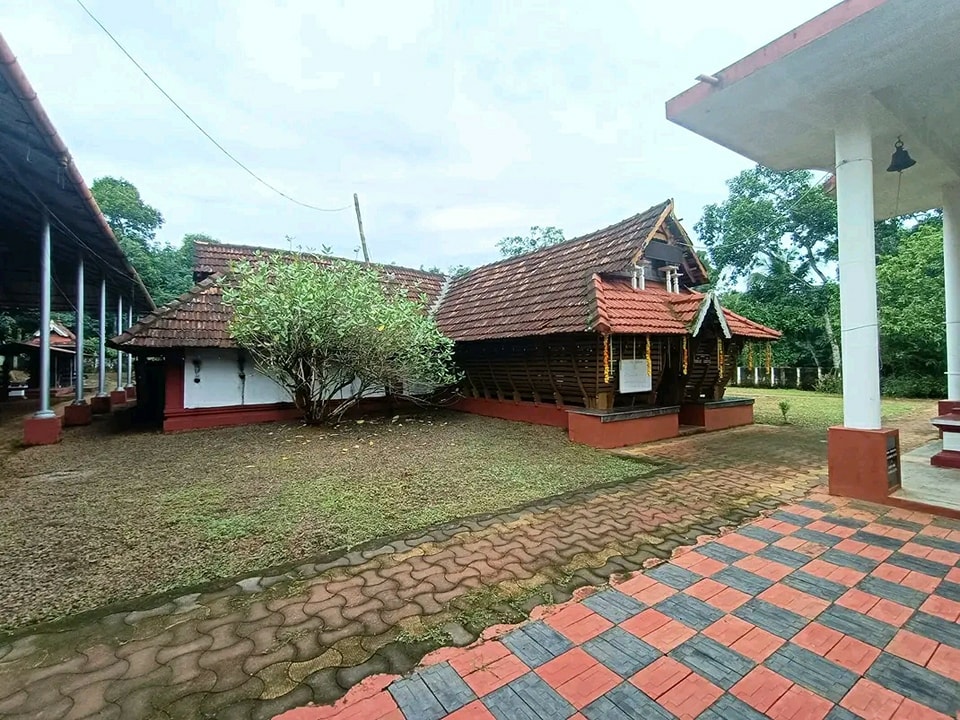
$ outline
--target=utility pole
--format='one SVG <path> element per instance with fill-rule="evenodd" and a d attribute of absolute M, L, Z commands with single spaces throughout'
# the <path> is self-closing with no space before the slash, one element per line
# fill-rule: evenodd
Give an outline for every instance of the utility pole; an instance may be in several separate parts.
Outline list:
<path fill-rule="evenodd" d="M 362 250 L 365 262 L 369 263 L 370 261 L 367 246 L 363 229 L 359 201 L 357 193 L 353 193 L 354 201 Z"/>

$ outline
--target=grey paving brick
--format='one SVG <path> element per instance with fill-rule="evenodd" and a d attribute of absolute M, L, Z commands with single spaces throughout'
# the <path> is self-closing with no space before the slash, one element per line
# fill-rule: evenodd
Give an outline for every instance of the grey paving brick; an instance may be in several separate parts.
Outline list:
<path fill-rule="evenodd" d="M 885 647 L 896 633 L 897 628 L 875 619 L 843 607 L 834 605 L 827 609 L 816 618 L 819 623 L 869 644 L 879 648 Z"/>
<path fill-rule="evenodd" d="M 448 714 L 442 705 L 427 686 L 423 679 L 418 674 L 411 677 L 397 681 L 389 686 L 388 690 L 405 716 L 411 720 L 438 720 Z"/>
<path fill-rule="evenodd" d="M 575 713 L 575 709 L 543 680 L 533 672 L 524 675 L 484 698 L 484 702 L 498 720 L 512 720 L 529 716 L 522 714 L 523 705 L 533 713 L 530 717 L 540 720 L 565 720 Z M 492 705 L 488 700 L 494 694 L 507 689 L 513 692 L 513 697 L 505 693 L 502 699 L 502 704 L 507 705 L 510 712 L 500 715 L 494 706 L 501 706 L 501 698 L 497 698 Z"/>
<path fill-rule="evenodd" d="M 918 610 L 905 624 L 904 628 L 911 631 L 960 650 L 960 625 Z"/>
<path fill-rule="evenodd" d="M 721 570 L 713 575 L 711 579 L 750 595 L 756 595 L 771 587 L 774 583 L 767 579 L 755 574 L 736 567 L 729 567 Z"/>
<path fill-rule="evenodd" d="M 812 522 L 811 518 L 801 515 L 780 510 L 774 513 L 769 517 L 772 519 L 779 522 L 785 522 L 800 527 L 802 527 Z"/>
<path fill-rule="evenodd" d="M 912 542 L 933 548 L 960 554 L 960 542 L 952 541 L 942 538 L 920 534 L 912 538 Z"/>
<path fill-rule="evenodd" d="M 885 599 L 916 609 L 927 599 L 927 594 L 917 590 L 873 576 L 867 576 L 856 586 L 861 590 Z"/>
<path fill-rule="evenodd" d="M 723 617 L 724 613 L 716 608 L 696 598 L 681 593 L 667 598 L 653 607 L 660 612 L 698 631 L 704 629 Z"/>
<path fill-rule="evenodd" d="M 824 718 L 823 720 L 861 720 L 860 717 L 840 706 L 835 706 Z"/>
<path fill-rule="evenodd" d="M 622 677 L 629 678 L 637 672 L 659 658 L 662 654 L 659 650 L 619 627 L 615 627 L 608 630 L 583 644 L 582 649 Z"/>
<path fill-rule="evenodd" d="M 842 538 L 828 533 L 808 529 L 804 527 L 794 532 L 792 536 L 807 541 L 831 547 L 841 541 Z"/>
<path fill-rule="evenodd" d="M 732 612 L 734 615 L 763 629 L 783 639 L 789 639 L 807 625 L 809 621 L 804 617 L 757 598 L 753 598 Z"/>
<path fill-rule="evenodd" d="M 662 583 L 678 590 L 683 590 L 701 580 L 702 576 L 678 566 L 669 563 L 665 563 L 649 570 L 644 574 Z"/>
<path fill-rule="evenodd" d="M 788 642 L 767 659 L 765 665 L 770 669 L 815 693 L 827 698 L 835 703 L 839 702 L 856 682 L 859 676 L 837 664 L 799 646 Z"/>
<path fill-rule="evenodd" d="M 944 577 L 952 568 L 950 566 L 923 558 L 916 557 L 905 553 L 895 552 L 888 558 L 886 562 L 905 569 L 918 572 L 935 577 Z"/>
<path fill-rule="evenodd" d="M 808 499 L 799 501 L 799 504 L 812 509 L 827 513 L 834 511 L 836 508 L 834 505 Z"/>
<path fill-rule="evenodd" d="M 536 668 L 572 648 L 572 643 L 563 636 L 547 626 L 541 620 L 520 627 L 502 638 L 502 642 L 529 667 Z"/>
<path fill-rule="evenodd" d="M 923 529 L 924 525 L 920 523 L 909 521 L 903 519 L 886 516 L 881 516 L 876 521 L 876 523 L 909 531 L 916 533 Z"/>
<path fill-rule="evenodd" d="M 697 720 L 767 720 L 768 716 L 760 713 L 733 695 L 724 694 L 712 705 L 698 716 Z"/>
<path fill-rule="evenodd" d="M 933 519 L 934 520 L 930 523 L 935 526 L 953 530 L 960 530 L 960 520 L 938 516 Z"/>
<path fill-rule="evenodd" d="M 869 544 L 886 549 L 893 550 L 898 550 L 904 543 L 904 542 L 891 537 L 880 535 L 867 531 L 859 530 L 851 536 L 852 540 Z"/>
<path fill-rule="evenodd" d="M 645 604 L 617 590 L 611 588 L 592 594 L 583 600 L 582 604 L 613 623 L 618 624 L 634 616 L 646 608 Z"/>
<path fill-rule="evenodd" d="M 755 662 L 703 635 L 697 635 L 683 643 L 668 654 L 672 657 L 725 690 L 728 690 L 755 666 Z"/>
<path fill-rule="evenodd" d="M 794 568 L 798 568 L 810 562 L 810 558 L 804 554 L 774 546 L 769 546 L 759 550 L 756 554 L 762 558 L 780 563 Z"/>
<path fill-rule="evenodd" d="M 847 587 L 838 583 L 821 578 L 802 570 L 798 570 L 785 577 L 781 582 L 790 587 L 821 599 L 833 602 L 848 591 Z"/>
<path fill-rule="evenodd" d="M 862 572 L 868 573 L 875 569 L 879 564 L 879 562 L 870 558 L 831 548 L 823 553 L 819 558 L 832 564 L 849 568 Z"/>
<path fill-rule="evenodd" d="M 697 552 L 705 556 L 727 564 L 731 564 L 747 556 L 748 554 L 734 548 L 715 542 L 710 542 L 696 548 Z"/>
<path fill-rule="evenodd" d="M 820 519 L 834 525 L 845 527 L 852 529 L 859 529 L 868 524 L 866 521 L 834 514 L 829 514 Z"/>
<path fill-rule="evenodd" d="M 785 536 L 770 530 L 753 525 L 748 525 L 739 529 L 739 534 L 765 543 L 773 543 Z"/>
<path fill-rule="evenodd" d="M 960 603 L 960 584 L 944 580 L 940 584 L 934 591 L 935 594 Z"/>
<path fill-rule="evenodd" d="M 447 663 L 441 663 L 436 665 L 430 666 L 418 673 L 420 677 L 443 707 L 449 713 L 455 711 L 476 699 L 476 695 L 452 667 Z"/>
<path fill-rule="evenodd" d="M 950 679 L 888 653 L 881 653 L 864 675 L 886 688 L 953 718 L 960 709 L 960 684 Z"/>
<path fill-rule="evenodd" d="M 675 720 L 673 715 L 628 682 L 624 682 L 582 709 L 581 713 L 589 720 Z"/>

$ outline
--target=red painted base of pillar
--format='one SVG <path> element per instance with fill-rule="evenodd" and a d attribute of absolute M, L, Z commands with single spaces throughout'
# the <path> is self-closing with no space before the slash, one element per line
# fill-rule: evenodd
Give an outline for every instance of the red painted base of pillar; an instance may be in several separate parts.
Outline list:
<path fill-rule="evenodd" d="M 933 466 L 945 468 L 960 469 L 960 451 L 942 450 L 932 456 L 930 462 Z"/>
<path fill-rule="evenodd" d="M 960 413 L 960 400 L 940 400 L 938 403 L 938 416 L 946 415 L 954 413 Z"/>
<path fill-rule="evenodd" d="M 829 494 L 884 503 L 889 495 L 900 487 L 899 458 L 899 431 L 894 429 L 866 430 L 835 426 L 828 429 Z M 896 451 L 896 473 L 892 478 L 889 472 L 887 450 L 892 446 Z"/>
<path fill-rule="evenodd" d="M 712 407 L 699 402 L 681 405 L 679 416 L 679 424 L 703 427 L 708 431 L 713 431 L 748 425 L 752 425 L 754 421 L 754 408 L 752 403 L 746 404 Z"/>
<path fill-rule="evenodd" d="M 679 433 L 678 413 L 674 413 L 609 422 L 603 422 L 600 416 L 575 413 L 569 413 L 569 437 L 571 441 L 599 448 L 610 449 L 651 442 L 676 437 Z"/>
<path fill-rule="evenodd" d="M 567 413 L 565 409 L 554 404 L 539 404 L 531 402 L 504 401 L 482 398 L 463 398 L 454 405 L 454 409 L 474 414 L 508 420 L 566 428 L 568 426 Z"/>
<path fill-rule="evenodd" d="M 125 389 L 126 398 L 129 400 L 133 400 L 137 398 L 136 386 L 127 386 Z"/>
<path fill-rule="evenodd" d="M 77 426 L 90 424 L 92 421 L 92 416 L 93 412 L 91 404 L 85 402 L 82 404 L 70 404 L 64 407 L 63 426 Z"/>
<path fill-rule="evenodd" d="M 115 409 L 126 404 L 127 400 L 126 390 L 115 390 L 110 392 L 110 398 L 111 408 Z"/>
<path fill-rule="evenodd" d="M 23 433 L 23 444 L 29 446 L 55 444 L 61 440 L 61 417 L 55 416 L 45 418 L 29 417 L 24 420 Z"/>
<path fill-rule="evenodd" d="M 111 407 L 110 397 L 107 395 L 102 396 L 94 396 L 90 401 L 91 410 L 93 414 L 109 414 Z"/>

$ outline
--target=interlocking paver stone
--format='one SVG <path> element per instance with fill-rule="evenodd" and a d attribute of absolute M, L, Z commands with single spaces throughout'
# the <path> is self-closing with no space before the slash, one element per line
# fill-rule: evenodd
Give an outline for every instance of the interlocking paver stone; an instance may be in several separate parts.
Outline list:
<path fill-rule="evenodd" d="M 709 638 L 699 634 L 672 650 L 669 655 L 725 690 L 728 690 L 756 665 L 753 661 Z"/>
<path fill-rule="evenodd" d="M 868 576 L 859 582 L 857 587 L 863 591 L 915 609 L 920 607 L 928 596 L 924 593 L 917 590 L 873 576 Z"/>
<path fill-rule="evenodd" d="M 922 524 L 898 518 L 891 517 L 888 515 L 884 515 L 877 518 L 876 523 L 906 530 L 916 533 L 923 529 L 924 526 Z"/>
<path fill-rule="evenodd" d="M 847 567 L 861 572 L 868 573 L 875 569 L 879 564 L 879 562 L 870 558 L 831 548 L 823 553 L 820 557 L 820 559 L 838 566 Z"/>
<path fill-rule="evenodd" d="M 800 527 L 807 525 L 812 522 L 811 518 L 801 515 L 784 511 L 777 511 L 770 516 L 770 518 L 779 522 L 785 522 Z"/>
<path fill-rule="evenodd" d="M 840 542 L 842 538 L 832 534 L 803 527 L 793 533 L 792 536 L 806 541 L 811 542 L 830 547 Z"/>
<path fill-rule="evenodd" d="M 880 535 L 864 530 L 859 530 L 851 536 L 852 540 L 865 543 L 886 549 L 893 550 L 899 550 L 905 542 L 892 537 Z"/>
<path fill-rule="evenodd" d="M 728 694 L 723 696 L 699 716 L 697 720 L 768 720 L 768 716 L 759 712 L 733 695 Z"/>
<path fill-rule="evenodd" d="M 719 543 L 711 542 L 697 548 L 697 552 L 705 556 L 728 564 L 732 564 L 741 559 L 747 557 L 747 553 Z"/>
<path fill-rule="evenodd" d="M 441 663 L 427 668 L 420 672 L 419 676 L 448 713 L 459 709 L 476 699 L 476 695 L 456 672 L 450 667 L 449 663 Z"/>
<path fill-rule="evenodd" d="M 886 562 L 905 569 L 918 572 L 935 577 L 943 577 L 950 571 L 951 567 L 941 563 L 895 551 L 887 560 Z"/>
<path fill-rule="evenodd" d="M 960 554 L 960 542 L 945 539 L 929 535 L 919 534 L 912 539 L 912 542 L 933 548 L 955 553 Z"/>
<path fill-rule="evenodd" d="M 644 720 L 674 720 L 674 716 L 629 683 L 622 683 L 585 707 L 581 712 L 589 720 L 636 720 L 640 717 Z"/>
<path fill-rule="evenodd" d="M 904 628 L 911 631 L 955 648 L 960 649 L 960 624 L 951 622 L 918 610 L 905 624 Z"/>
<path fill-rule="evenodd" d="M 768 529 L 755 526 L 748 526 L 740 529 L 740 534 L 753 539 L 769 544 L 775 542 L 784 536 Z"/>
<path fill-rule="evenodd" d="M 960 711 L 960 683 L 957 682 L 888 653 L 881 653 L 865 674 L 866 677 L 891 690 L 940 712 L 953 716 Z"/>
<path fill-rule="evenodd" d="M 818 598 L 833 602 L 848 591 L 847 587 L 838 583 L 813 575 L 802 570 L 798 570 L 785 577 L 781 582 L 790 587 Z"/>
<path fill-rule="evenodd" d="M 696 630 L 702 630 L 720 619 L 724 613 L 710 605 L 700 600 L 685 594 L 677 594 L 662 601 L 655 606 L 658 611 Z"/>
<path fill-rule="evenodd" d="M 769 546 L 758 551 L 756 555 L 765 559 L 780 563 L 795 568 L 799 568 L 808 563 L 811 559 L 806 555 L 793 551 L 773 546 Z"/>
<path fill-rule="evenodd" d="M 806 618 L 757 598 L 753 598 L 732 613 L 736 616 L 763 629 L 780 638 L 789 639 L 803 628 L 808 622 Z"/>
<path fill-rule="evenodd" d="M 818 622 L 828 627 L 879 648 L 885 647 L 896 633 L 897 628 L 867 616 L 844 607 L 834 605 L 826 610 L 817 617 Z"/>
<path fill-rule="evenodd" d="M 646 608 L 645 604 L 625 594 L 614 589 L 607 589 L 588 596 L 583 602 L 584 605 L 611 622 L 618 624 L 637 614 Z"/>
<path fill-rule="evenodd" d="M 535 673 L 528 673 L 483 698 L 483 703 L 498 720 L 519 720 L 527 718 L 534 720 L 557 720 L 570 717 L 574 712 L 574 708 Z"/>
<path fill-rule="evenodd" d="M 661 583 L 678 590 L 683 590 L 701 580 L 702 576 L 678 566 L 668 563 L 656 567 L 646 572 L 646 574 Z"/>
<path fill-rule="evenodd" d="M 956 583 L 944 580 L 938 586 L 934 591 L 935 594 L 960 603 L 960 583 Z"/>
<path fill-rule="evenodd" d="M 740 568 L 732 567 L 728 567 L 714 574 L 712 579 L 749 595 L 756 595 L 771 587 L 774 583 L 772 581 Z"/>
<path fill-rule="evenodd" d="M 652 646 L 619 627 L 615 627 L 584 643 L 583 649 L 610 669 L 624 678 L 628 678 L 661 656 L 661 652 Z"/>
<path fill-rule="evenodd" d="M 810 690 L 835 702 L 839 702 L 856 682 L 858 678 L 856 674 L 812 652 L 788 642 L 767 659 L 766 664 L 768 668 Z"/>
<path fill-rule="evenodd" d="M 404 714 L 409 718 L 416 718 L 420 720 L 438 720 L 447 714 L 444 708 L 425 683 L 422 677 L 415 675 L 409 678 L 396 682 L 389 687 L 389 691 Z"/>
<path fill-rule="evenodd" d="M 869 524 L 866 521 L 855 518 L 834 514 L 827 514 L 820 519 L 823 521 L 835 525 L 852 529 L 859 529 Z"/>
<path fill-rule="evenodd" d="M 523 626 L 504 637 L 502 642 L 514 652 L 528 667 L 535 668 L 562 654 L 573 647 L 572 643 L 565 637 L 542 622 L 536 622 Z"/>

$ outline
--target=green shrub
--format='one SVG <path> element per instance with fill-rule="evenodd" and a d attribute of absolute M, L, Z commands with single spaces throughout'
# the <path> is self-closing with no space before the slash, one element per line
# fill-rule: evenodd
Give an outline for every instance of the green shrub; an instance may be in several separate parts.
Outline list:
<path fill-rule="evenodd" d="M 842 378 L 839 372 L 832 372 L 819 377 L 814 387 L 816 392 L 831 394 L 842 394 Z"/>
<path fill-rule="evenodd" d="M 944 398 L 946 391 L 945 377 L 935 376 L 917 375 L 919 376 L 891 376 L 883 378 L 881 382 L 881 391 L 884 396 L 910 398 Z"/>
<path fill-rule="evenodd" d="M 788 424 L 788 414 L 791 407 L 790 403 L 785 400 L 781 400 L 778 404 L 783 420 L 783 424 Z"/>

